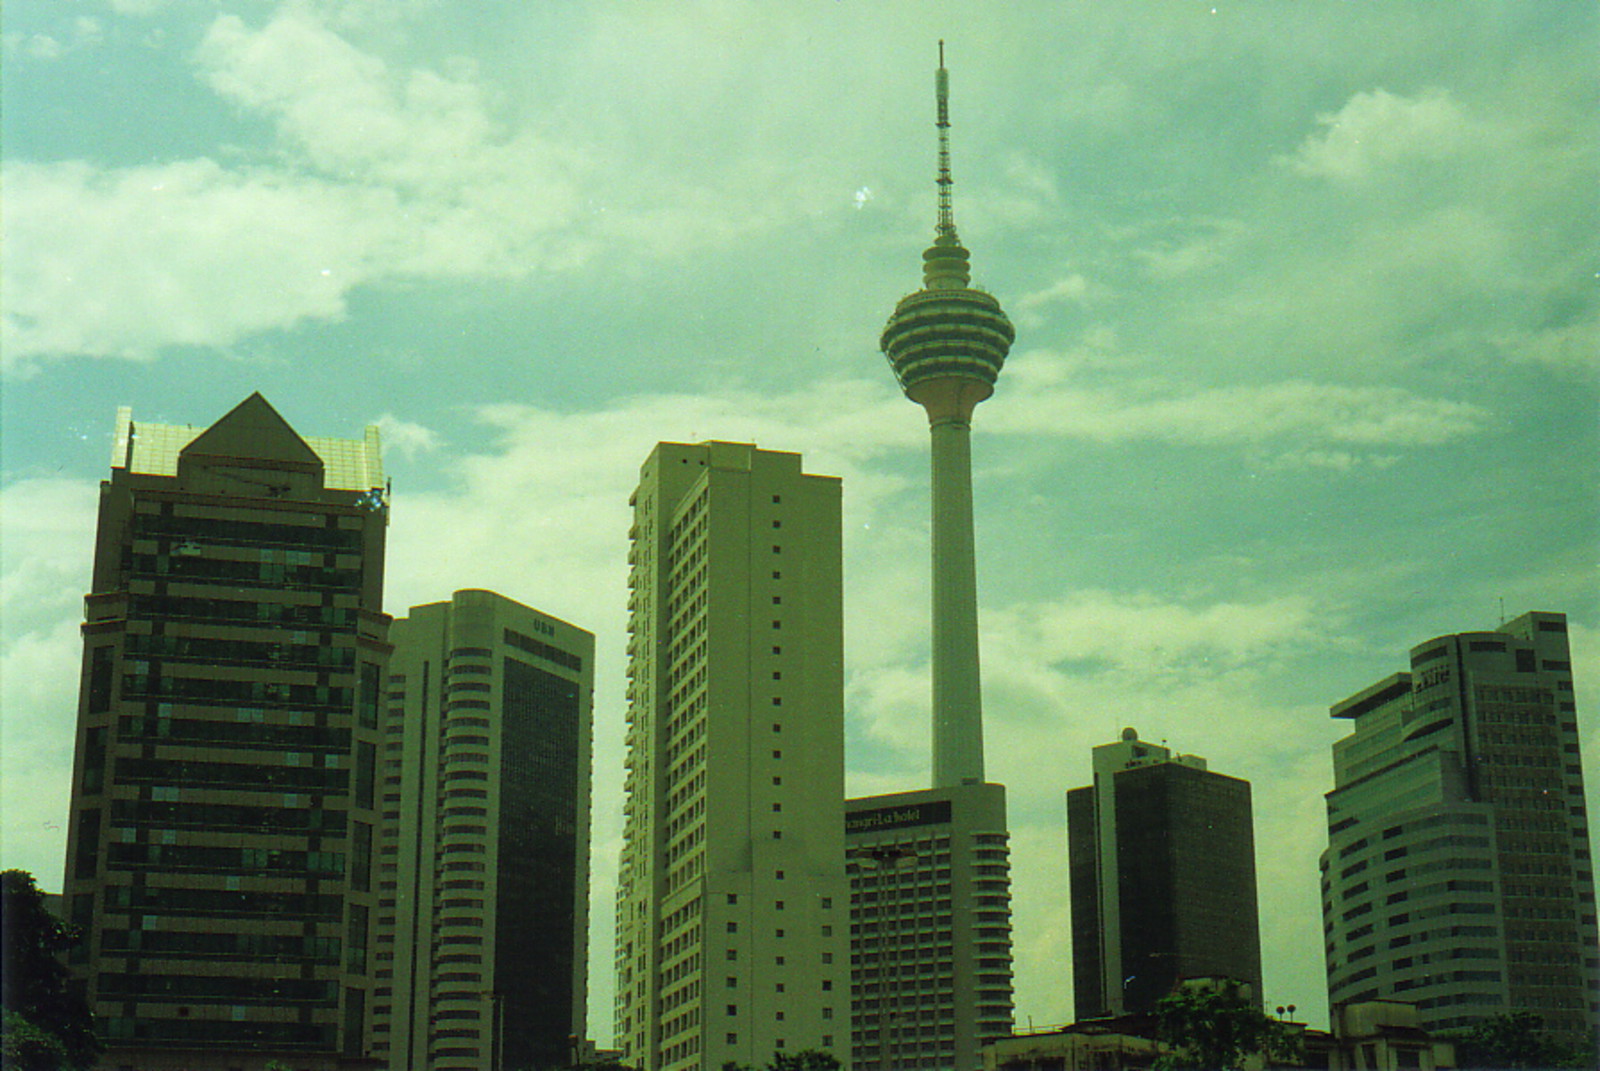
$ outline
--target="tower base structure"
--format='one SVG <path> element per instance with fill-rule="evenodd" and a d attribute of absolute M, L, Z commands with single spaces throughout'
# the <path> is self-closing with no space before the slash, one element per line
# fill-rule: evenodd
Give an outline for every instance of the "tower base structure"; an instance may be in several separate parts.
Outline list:
<path fill-rule="evenodd" d="M 1005 789 L 1001 784 L 966 784 L 852 799 L 846 802 L 846 858 L 850 884 L 852 1041 L 852 1071 L 890 1071 L 931 1066 L 969 1071 L 980 1068 L 982 1046 L 1012 1033 L 1013 1011 L 1009 860 Z"/>

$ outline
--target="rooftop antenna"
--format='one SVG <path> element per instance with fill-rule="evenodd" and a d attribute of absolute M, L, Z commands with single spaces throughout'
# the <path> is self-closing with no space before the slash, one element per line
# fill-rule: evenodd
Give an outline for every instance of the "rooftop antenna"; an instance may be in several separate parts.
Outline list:
<path fill-rule="evenodd" d="M 951 169 L 950 165 L 948 100 L 949 84 L 944 58 L 944 43 L 942 38 L 939 42 L 939 64 L 936 74 L 936 89 L 938 141 L 938 213 L 937 232 L 939 236 L 957 237 L 953 218 Z"/>
<path fill-rule="evenodd" d="M 1500 616 L 1500 624 L 1503 628 L 1506 620 L 1504 600 L 1503 596 L 1499 598 Z"/>

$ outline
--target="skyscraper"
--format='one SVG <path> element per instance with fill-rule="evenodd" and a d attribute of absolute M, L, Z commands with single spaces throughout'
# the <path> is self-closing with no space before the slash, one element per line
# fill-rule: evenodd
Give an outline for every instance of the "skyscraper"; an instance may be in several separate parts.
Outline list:
<path fill-rule="evenodd" d="M 1009 874 L 1004 787 L 984 782 L 982 720 L 970 451 L 971 416 L 976 405 L 990 395 L 1015 333 L 993 295 L 970 287 L 969 255 L 957 235 L 953 214 L 949 143 L 948 78 L 941 44 L 935 83 L 938 148 L 936 237 L 924 256 L 923 288 L 901 299 L 881 335 L 881 347 L 907 397 L 924 407 L 930 426 L 932 470 L 932 789 L 850 800 L 847 838 L 851 887 L 853 1054 L 857 1070 L 921 1067 L 977 1068 L 983 1042 L 1010 1033 L 1012 1012 Z"/>
<path fill-rule="evenodd" d="M 65 886 L 71 917 L 88 935 L 74 964 L 109 1048 L 106 1065 L 142 1069 L 207 1064 L 256 1069 L 277 1057 L 299 1068 L 332 1068 L 365 1052 L 368 1023 L 377 754 L 388 619 L 380 610 L 387 509 L 375 427 L 360 441 L 301 438 L 258 393 L 206 429 L 133 422 L 127 408 L 118 413 L 111 477 L 101 488 L 92 593 L 86 599 L 85 645 Z"/>
<path fill-rule="evenodd" d="M 625 1063 L 650 1071 L 765 1064 L 775 1052 L 823 1049 L 843 1057 L 849 1022 L 844 854 L 840 485 L 838 479 L 802 473 L 800 455 L 765 451 L 746 444 L 712 442 L 695 445 L 661 443 L 645 462 L 631 506 L 626 805 L 617 895 L 615 1042 Z"/>
<path fill-rule="evenodd" d="M 586 1037 L 590 785 L 594 638 L 592 634 L 492 592 L 463 589 L 446 602 L 423 604 L 395 622 L 384 726 L 373 1049 L 395 1071 L 489 1071 L 503 1067 L 558 1067 L 571 1062 L 571 1040 Z"/>
<path fill-rule="evenodd" d="M 1075 1016 L 1082 1019 L 1147 1012 L 1182 979 L 1227 978 L 1249 984 L 1258 1001 L 1261 995 L 1261 967 L 1250 784 L 1209 770 L 1204 759 L 1140 740 L 1130 727 L 1118 742 L 1093 748 L 1093 784 L 1067 793 Z"/>
<path fill-rule="evenodd" d="M 1464 1028 L 1480 1018 L 1518 1011 L 1537 1013 L 1554 1036 L 1567 1044 L 1592 1044 L 1600 1017 L 1600 950 L 1566 618 L 1560 613 L 1532 612 L 1490 631 L 1441 636 L 1411 649 L 1410 670 L 1389 676 L 1331 707 L 1333 716 L 1353 720 L 1353 731 L 1334 745 L 1335 789 L 1328 794 L 1329 846 L 1322 859 L 1322 893 L 1330 1006 L 1377 997 L 1413 1001 L 1424 1027 L 1435 1032 Z"/>

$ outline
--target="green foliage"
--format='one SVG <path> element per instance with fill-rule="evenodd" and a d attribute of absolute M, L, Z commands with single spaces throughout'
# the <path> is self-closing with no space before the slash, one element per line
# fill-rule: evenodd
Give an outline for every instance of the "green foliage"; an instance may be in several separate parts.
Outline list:
<path fill-rule="evenodd" d="M 1244 993 L 1239 983 L 1227 981 L 1218 986 L 1181 986 L 1157 1003 L 1158 1037 L 1173 1050 L 1157 1059 L 1153 1071 L 1238 1071 L 1246 1057 L 1260 1052 L 1281 1060 L 1293 1060 L 1298 1056 L 1299 1040 Z"/>
<path fill-rule="evenodd" d="M 4 1067 L 18 1071 L 52 1071 L 91 1068 L 101 1047 L 93 1032 L 91 1015 L 84 1000 L 69 991 L 67 970 L 57 956 L 78 940 L 75 929 L 60 922 L 44 908 L 43 896 L 31 875 L 18 869 L 0 873 L 0 1005 L 4 1011 L 0 1042 Z"/>
<path fill-rule="evenodd" d="M 762 1071 L 838 1071 L 841 1065 L 838 1059 L 828 1052 L 816 1050 L 804 1050 L 794 1053 L 776 1053 Z M 720 1071 L 758 1071 L 750 1065 L 742 1065 L 734 1061 L 725 1061 Z"/>
<path fill-rule="evenodd" d="M 766 1071 L 837 1071 L 841 1066 L 840 1061 L 830 1053 L 817 1050 L 803 1050 L 793 1054 L 783 1053 L 776 1053 L 768 1064 Z"/>
<path fill-rule="evenodd" d="M 1481 1020 L 1455 1039 L 1458 1065 L 1464 1069 L 1494 1069 L 1500 1071 L 1515 1069 L 1588 1068 L 1596 1067 L 1594 1048 L 1584 1051 L 1569 1049 L 1554 1041 L 1544 1028 L 1544 1019 L 1535 1012 L 1518 1011 Z"/>

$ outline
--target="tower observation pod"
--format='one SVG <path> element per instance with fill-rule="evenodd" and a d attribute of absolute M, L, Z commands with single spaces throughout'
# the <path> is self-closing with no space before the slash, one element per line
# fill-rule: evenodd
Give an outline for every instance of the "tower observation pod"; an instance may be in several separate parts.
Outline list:
<path fill-rule="evenodd" d="M 933 787 L 984 782 L 982 722 L 970 457 L 971 416 L 977 404 L 990 396 L 1014 337 L 1014 329 L 994 296 L 970 287 L 969 251 L 962 246 L 954 224 L 949 146 L 948 81 L 941 40 L 936 81 L 938 150 L 936 239 L 923 255 L 923 288 L 902 298 L 882 332 L 880 345 L 907 397 L 924 407 L 930 424 L 932 469 L 932 563 Z"/>

